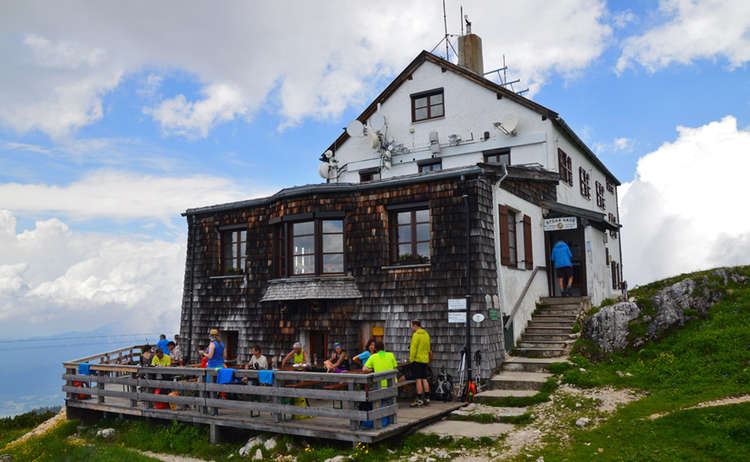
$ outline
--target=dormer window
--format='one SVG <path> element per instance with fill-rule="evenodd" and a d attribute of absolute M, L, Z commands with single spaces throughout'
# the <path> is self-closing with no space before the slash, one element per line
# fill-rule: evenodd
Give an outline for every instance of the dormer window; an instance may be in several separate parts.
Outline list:
<path fill-rule="evenodd" d="M 425 173 L 442 170 L 442 158 L 429 158 L 431 159 L 426 159 L 418 161 L 419 173 Z"/>
<path fill-rule="evenodd" d="M 379 180 L 381 179 L 380 171 L 380 167 L 376 167 L 372 168 L 363 169 L 359 170 L 360 183 L 369 182 Z"/>
<path fill-rule="evenodd" d="M 490 164 L 500 164 L 508 166 L 511 165 L 511 154 L 509 148 L 500 149 L 489 151 L 485 151 L 483 154 L 484 158 L 484 162 Z"/>
<path fill-rule="evenodd" d="M 411 97 L 412 121 L 415 122 L 444 117 L 444 100 L 443 89 L 440 88 L 410 95 Z"/>

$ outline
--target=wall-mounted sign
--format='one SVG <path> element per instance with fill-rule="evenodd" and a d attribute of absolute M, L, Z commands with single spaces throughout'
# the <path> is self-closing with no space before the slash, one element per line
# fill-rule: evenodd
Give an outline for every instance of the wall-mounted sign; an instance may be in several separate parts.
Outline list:
<path fill-rule="evenodd" d="M 458 299 L 449 299 L 448 302 L 448 306 L 449 310 L 466 310 L 466 300 L 465 298 L 462 298 Z"/>
<path fill-rule="evenodd" d="M 492 320 L 497 320 L 498 318 L 498 310 L 489 310 L 489 319 Z"/>
<path fill-rule="evenodd" d="M 467 315 L 465 311 L 454 311 L 448 313 L 448 322 L 451 323 L 466 323 Z"/>
<path fill-rule="evenodd" d="M 548 218 L 544 220 L 544 231 L 555 231 L 573 229 L 577 228 L 577 217 L 560 217 L 558 218 Z"/>
<path fill-rule="evenodd" d="M 484 315 L 480 313 L 477 313 L 472 316 L 472 320 L 477 323 L 482 323 L 480 322 L 484 321 L 485 317 Z"/>

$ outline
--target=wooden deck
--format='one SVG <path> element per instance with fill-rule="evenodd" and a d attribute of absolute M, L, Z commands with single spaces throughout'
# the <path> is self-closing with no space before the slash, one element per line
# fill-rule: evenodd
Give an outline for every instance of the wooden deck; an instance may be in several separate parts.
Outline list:
<path fill-rule="evenodd" d="M 284 434 L 356 442 L 372 443 L 427 425 L 461 407 L 463 403 L 432 402 L 429 406 L 414 408 L 397 401 L 396 371 L 365 374 L 361 373 L 332 374 L 309 372 L 275 371 L 268 384 L 260 385 L 258 371 L 240 370 L 233 371 L 233 379 L 247 378 L 250 383 L 218 383 L 218 371 L 213 369 L 144 367 L 128 364 L 134 362 L 133 347 L 129 347 L 126 354 L 97 355 L 98 364 L 85 363 L 95 357 L 64 363 L 66 372 L 63 376 L 68 414 L 72 418 L 83 413 L 110 413 L 210 425 L 212 441 L 217 441 L 220 428 L 229 427 Z M 157 394 L 156 389 L 163 391 L 178 391 L 178 395 Z M 171 403 L 172 408 L 162 406 L 156 403 Z"/>

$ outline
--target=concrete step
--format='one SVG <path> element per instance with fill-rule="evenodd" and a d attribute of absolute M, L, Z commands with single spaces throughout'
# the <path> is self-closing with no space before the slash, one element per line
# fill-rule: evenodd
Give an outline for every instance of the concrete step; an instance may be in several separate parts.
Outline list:
<path fill-rule="evenodd" d="M 546 315 L 569 316 L 577 316 L 580 311 L 581 311 L 579 307 L 573 308 L 540 308 L 535 311 L 534 315 Z"/>
<path fill-rule="evenodd" d="M 516 390 L 540 390 L 545 381 L 553 374 L 538 372 L 528 372 L 506 371 L 502 371 L 490 379 L 490 385 L 494 388 Z"/>
<path fill-rule="evenodd" d="M 527 329 L 526 333 L 525 331 L 520 338 L 520 341 L 526 341 L 530 342 L 537 341 L 559 341 L 574 340 L 578 337 L 574 334 L 567 333 L 565 334 L 529 334 Z"/>
<path fill-rule="evenodd" d="M 532 321 L 549 322 L 556 322 L 575 323 L 576 319 L 576 315 L 570 316 L 557 315 L 543 314 L 539 314 L 535 313 L 531 319 Z"/>
<path fill-rule="evenodd" d="M 572 330 L 574 323 L 569 321 L 567 322 L 540 321 L 532 320 L 528 322 L 527 328 L 545 328 L 543 327 L 552 328 L 565 329 Z"/>
<path fill-rule="evenodd" d="M 572 327 L 568 328 L 548 327 L 527 327 L 523 334 L 544 335 L 548 334 L 561 335 L 569 335 L 572 331 Z"/>
<path fill-rule="evenodd" d="M 588 303 L 591 297 L 585 296 L 583 297 L 541 297 L 540 302 L 541 304 L 550 305 L 559 305 Z"/>
<path fill-rule="evenodd" d="M 535 390 L 527 390 L 505 389 L 489 389 L 491 390 L 486 390 L 475 396 L 479 400 L 486 398 L 493 398 L 516 397 L 526 397 L 533 396 L 539 392 Z"/>
<path fill-rule="evenodd" d="M 568 358 L 565 356 L 557 358 L 538 358 L 516 357 L 509 358 L 504 361 L 502 367 L 503 370 L 512 371 L 539 372 L 547 372 L 547 366 L 554 363 L 566 362 Z"/>
<path fill-rule="evenodd" d="M 565 348 L 574 342 L 572 340 L 566 341 L 550 341 L 546 340 L 536 341 L 526 341 L 522 340 L 517 343 L 517 348 L 554 348 L 561 349 Z"/>
<path fill-rule="evenodd" d="M 567 354 L 567 348 L 554 348 L 532 347 L 520 347 L 514 349 L 514 355 L 518 356 L 522 356 L 538 358 L 543 358 L 558 357 Z"/>

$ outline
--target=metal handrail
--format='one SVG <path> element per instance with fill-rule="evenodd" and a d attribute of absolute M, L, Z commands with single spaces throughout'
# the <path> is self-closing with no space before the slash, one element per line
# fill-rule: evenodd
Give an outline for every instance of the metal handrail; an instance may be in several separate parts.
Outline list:
<path fill-rule="evenodd" d="M 525 297 L 536 274 L 541 270 L 547 270 L 547 266 L 536 266 L 532 272 L 526 284 L 514 306 L 509 316 L 507 321 L 504 326 L 505 329 L 509 328 L 517 312 L 520 307 L 522 301 Z"/>

